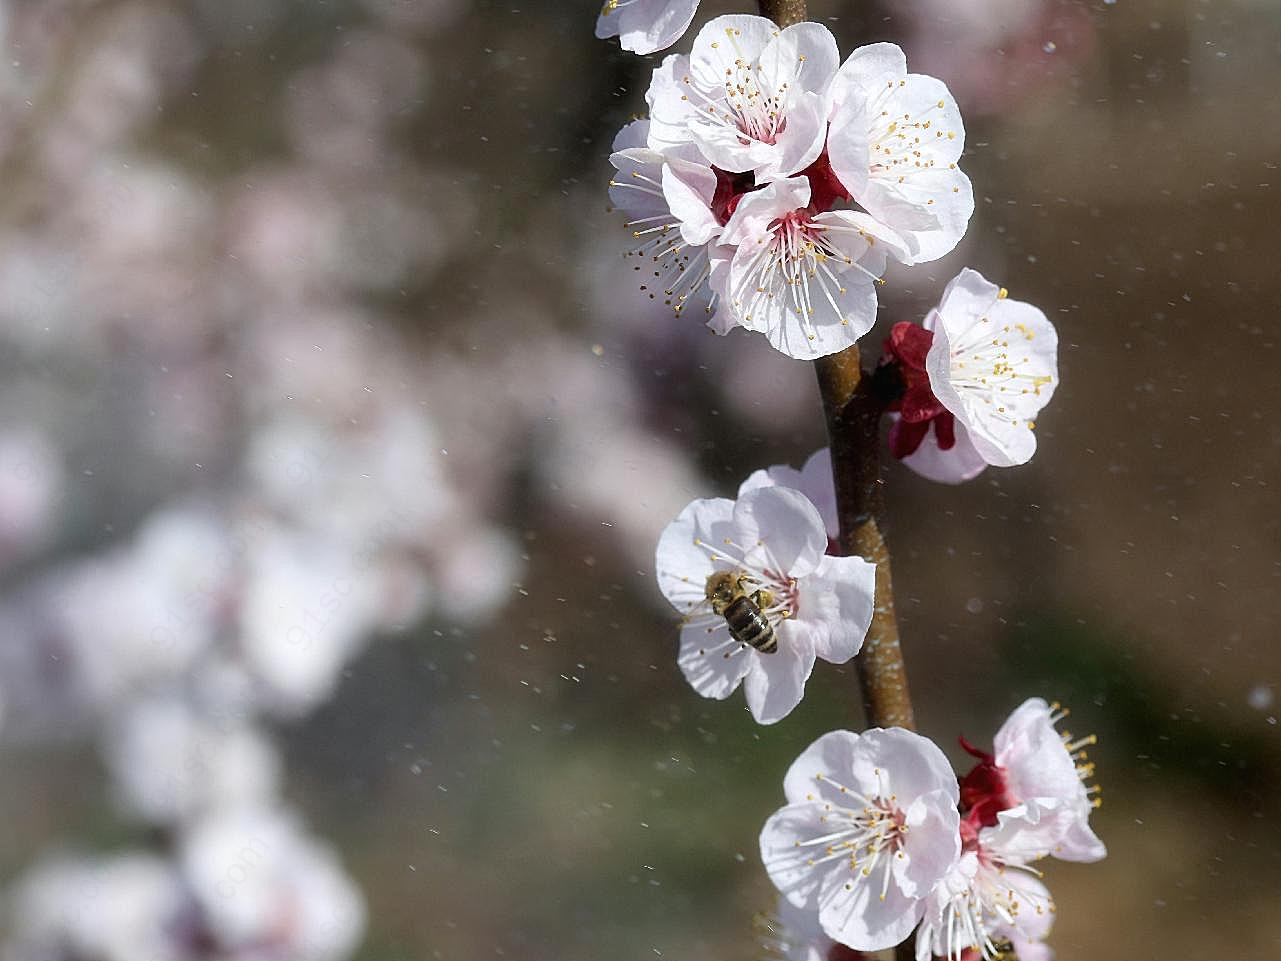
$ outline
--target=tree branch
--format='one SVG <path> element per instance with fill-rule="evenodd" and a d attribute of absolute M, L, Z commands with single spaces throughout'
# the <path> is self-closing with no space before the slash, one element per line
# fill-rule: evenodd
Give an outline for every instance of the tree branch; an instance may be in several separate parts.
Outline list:
<path fill-rule="evenodd" d="M 759 0 L 759 5 L 762 15 L 774 20 L 780 27 L 785 27 L 807 20 L 806 0 Z"/>
<path fill-rule="evenodd" d="M 916 729 L 894 607 L 890 555 L 879 525 L 884 511 L 883 483 L 880 474 L 880 422 L 887 403 L 873 376 L 863 377 L 859 347 L 855 346 L 814 362 L 823 401 L 831 450 L 842 549 L 845 554 L 862 556 L 876 564 L 875 608 L 870 630 L 857 661 L 868 726 L 895 726 Z"/>

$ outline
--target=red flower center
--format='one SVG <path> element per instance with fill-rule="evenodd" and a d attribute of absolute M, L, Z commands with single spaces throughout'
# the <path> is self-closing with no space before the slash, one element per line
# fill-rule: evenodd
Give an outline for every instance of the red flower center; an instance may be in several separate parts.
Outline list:
<path fill-rule="evenodd" d="M 890 431 L 889 441 L 894 457 L 901 459 L 915 452 L 933 427 L 939 448 L 948 451 L 955 443 L 955 418 L 933 394 L 925 364 L 933 339 L 933 332 L 911 322 L 901 322 L 894 325 L 884 345 L 885 357 L 882 364 L 896 366 L 902 386 L 902 392 L 886 409 L 900 413 L 900 418 Z"/>
<path fill-rule="evenodd" d="M 809 181 L 811 190 L 811 200 L 807 211 L 811 216 L 832 210 L 839 201 L 849 202 L 853 199 L 833 170 L 825 150 L 813 163 L 795 176 L 805 176 Z M 713 166 L 717 181 L 711 205 L 712 212 L 722 226 L 727 223 L 744 196 L 762 188 L 766 184 L 756 184 L 752 172 L 731 173 Z"/>
<path fill-rule="evenodd" d="M 1017 806 L 1018 800 L 1011 794 L 1005 775 L 1005 770 L 995 762 L 994 756 L 974 746 L 962 735 L 958 740 L 965 751 L 978 759 L 979 763 L 960 781 L 960 803 L 964 818 L 961 829 L 963 842 L 968 849 L 977 845 L 978 828 L 996 826 L 999 812 Z"/>

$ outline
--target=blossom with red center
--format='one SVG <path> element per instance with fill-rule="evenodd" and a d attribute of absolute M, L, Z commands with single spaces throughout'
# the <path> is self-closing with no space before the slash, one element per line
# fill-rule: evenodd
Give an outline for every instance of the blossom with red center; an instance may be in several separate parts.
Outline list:
<path fill-rule="evenodd" d="M 800 701 L 817 657 L 832 663 L 845 663 L 860 650 L 872 617 L 875 565 L 859 557 L 826 557 L 827 535 L 818 512 L 801 493 L 780 486 L 746 491 L 735 501 L 720 498 L 694 501 L 663 531 L 655 554 L 659 589 L 682 617 L 678 663 L 690 684 L 705 697 L 725 699 L 742 683 L 750 711 L 760 724 L 774 723 L 789 713 Z M 714 587 L 727 582 L 769 624 L 776 646 L 754 646 L 733 636 L 727 616 L 713 609 Z"/>
<path fill-rule="evenodd" d="M 817 914 L 824 932 L 834 940 L 859 951 L 879 951 L 902 942 L 923 916 L 930 893 L 953 871 L 961 854 L 956 778 L 942 752 L 929 740 L 900 728 L 870 730 L 862 734 L 836 730 L 820 737 L 791 765 L 783 785 L 788 804 L 768 819 L 760 838 L 762 859 L 773 883 L 796 908 Z"/>
<path fill-rule="evenodd" d="M 1091 862 L 1106 857 L 1106 848 L 1088 824 L 1090 814 L 1099 804 L 1097 787 L 1087 787 L 1084 782 L 1094 774 L 1094 765 L 1088 761 L 1085 749 L 1096 742 L 1093 736 L 1075 738 L 1068 732 L 1059 732 L 1055 727 L 1069 712 L 1057 705 L 1050 705 L 1040 698 L 1031 698 L 1017 708 L 994 736 L 994 754 L 983 753 L 962 739 L 963 747 L 980 761 L 961 783 L 961 799 L 969 821 L 985 827 L 996 826 L 1001 812 L 1019 806 L 1036 808 L 1036 819 L 1025 819 L 1025 827 L 1035 835 L 1031 839 L 1048 854 L 1065 860 Z"/>

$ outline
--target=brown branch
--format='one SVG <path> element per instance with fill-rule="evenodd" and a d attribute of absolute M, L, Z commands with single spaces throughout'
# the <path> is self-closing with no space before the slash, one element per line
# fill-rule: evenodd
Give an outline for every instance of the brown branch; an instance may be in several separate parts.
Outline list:
<path fill-rule="evenodd" d="M 758 0 L 761 14 L 773 20 L 781 27 L 785 27 L 807 20 L 806 0 Z"/>
<path fill-rule="evenodd" d="M 868 726 L 914 728 L 914 718 L 895 614 L 889 552 L 880 528 L 884 507 L 883 483 L 880 474 L 880 422 L 885 410 L 885 398 L 877 391 L 875 378 L 862 374 L 859 348 L 855 346 L 814 362 L 824 406 L 831 451 L 843 553 L 862 556 L 876 564 L 875 609 L 868 637 L 857 660 Z"/>

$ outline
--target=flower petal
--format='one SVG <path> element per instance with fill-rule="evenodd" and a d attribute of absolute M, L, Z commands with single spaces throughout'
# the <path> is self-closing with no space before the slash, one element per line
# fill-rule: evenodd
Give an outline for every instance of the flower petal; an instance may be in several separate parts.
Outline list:
<path fill-rule="evenodd" d="M 778 626 L 779 648 L 772 654 L 754 653 L 754 666 L 744 679 L 744 691 L 749 709 L 759 724 L 772 724 L 789 714 L 800 702 L 803 697 L 805 685 L 813 669 L 815 661 L 814 647 L 805 630 L 795 622 L 785 621 Z"/>
<path fill-rule="evenodd" d="M 681 630 L 678 664 L 688 682 L 701 696 L 721 700 L 727 698 L 752 671 L 754 659 L 759 655 L 732 639 L 722 618 L 720 623 L 709 626 L 697 623 L 685 625 Z"/>
<path fill-rule="evenodd" d="M 874 607 L 875 565 L 860 557 L 842 557 L 824 556 L 815 572 L 798 583 L 799 600 L 796 624 L 810 630 L 817 657 L 836 664 L 845 663 L 857 654 L 862 646 L 872 619 Z"/>
<path fill-rule="evenodd" d="M 735 503 L 733 514 L 734 526 L 747 563 L 759 569 L 768 571 L 779 578 L 803 578 L 815 570 L 824 554 L 827 543 L 826 531 L 817 510 L 802 493 L 787 488 L 771 487 L 748 492 Z"/>
<path fill-rule="evenodd" d="M 684 508 L 674 521 L 666 527 L 660 536 L 656 550 L 655 567 L 659 588 L 674 608 L 684 616 L 705 600 L 706 578 L 719 566 L 712 560 L 714 548 L 732 533 L 733 500 L 718 498 L 695 500 Z"/>
<path fill-rule="evenodd" d="M 622 8 L 615 32 L 619 35 L 621 48 L 640 55 L 647 55 L 669 47 L 682 37 L 692 22 L 698 7 L 699 0 L 634 0 Z M 598 20 L 597 36 L 601 36 L 601 26 Z M 603 12 L 601 20 L 606 19 Z"/>

